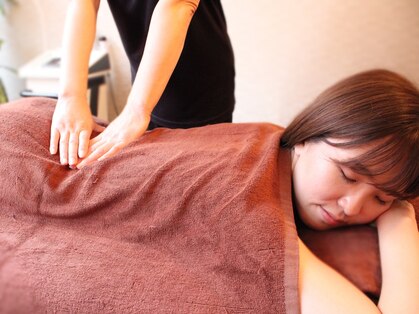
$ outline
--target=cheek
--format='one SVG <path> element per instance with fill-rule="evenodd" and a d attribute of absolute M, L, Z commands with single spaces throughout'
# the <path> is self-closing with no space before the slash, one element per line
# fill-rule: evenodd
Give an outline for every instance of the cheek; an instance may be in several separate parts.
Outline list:
<path fill-rule="evenodd" d="M 339 175 L 337 175 L 335 167 L 328 162 L 323 160 L 321 160 L 316 163 L 302 168 L 299 174 L 299 178 L 303 182 L 299 184 L 300 193 L 307 201 L 312 202 L 317 200 L 319 202 L 337 198 L 341 189 L 341 184 Z"/>
<path fill-rule="evenodd" d="M 380 206 L 375 200 L 371 200 L 371 201 L 365 204 L 365 208 L 363 213 L 361 216 L 366 224 L 367 223 L 374 221 L 382 214 L 388 210 L 391 206 L 391 204 L 387 206 Z"/>

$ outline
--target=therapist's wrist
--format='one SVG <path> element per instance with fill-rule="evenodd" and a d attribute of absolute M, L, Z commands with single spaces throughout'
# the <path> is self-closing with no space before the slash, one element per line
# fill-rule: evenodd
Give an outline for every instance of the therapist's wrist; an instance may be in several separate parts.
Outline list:
<path fill-rule="evenodd" d="M 80 91 L 74 90 L 70 90 L 66 89 L 64 90 L 60 90 L 58 93 L 58 98 L 61 99 L 69 100 L 86 101 L 87 103 L 87 89 L 83 90 L 78 90 Z"/>
<path fill-rule="evenodd" d="M 132 99 L 128 98 L 128 99 L 123 111 L 127 112 L 131 115 L 139 117 L 145 117 L 150 118 L 151 116 L 152 111 L 154 108 L 154 106 L 148 105 L 146 103 Z"/>
<path fill-rule="evenodd" d="M 151 110 L 148 108 L 144 106 L 136 104 L 132 104 L 127 103 L 122 112 L 121 111 L 121 116 L 129 117 L 129 120 L 134 121 L 136 121 L 136 123 L 140 123 L 149 122 L 151 117 Z"/>

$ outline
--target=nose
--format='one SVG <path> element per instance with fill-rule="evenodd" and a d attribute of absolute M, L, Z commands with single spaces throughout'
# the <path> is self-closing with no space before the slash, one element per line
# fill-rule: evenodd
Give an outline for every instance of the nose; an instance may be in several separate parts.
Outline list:
<path fill-rule="evenodd" d="M 355 194 L 349 194 L 345 195 L 338 199 L 338 206 L 342 209 L 344 214 L 347 216 L 353 216 L 357 215 L 361 212 L 363 205 L 363 199 L 362 195 L 353 193 Z"/>

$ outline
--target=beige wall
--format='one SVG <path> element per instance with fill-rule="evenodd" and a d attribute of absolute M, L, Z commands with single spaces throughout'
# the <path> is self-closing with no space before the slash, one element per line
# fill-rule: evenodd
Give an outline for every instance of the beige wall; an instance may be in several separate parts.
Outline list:
<path fill-rule="evenodd" d="M 337 0 L 303 0 L 295 1 L 267 0 L 259 1 L 247 0 L 233 1 L 225 0 L 224 5 L 226 14 L 229 19 L 229 27 L 236 53 L 237 75 L 237 109 L 235 113 L 235 121 L 271 121 L 281 124 L 287 124 L 295 114 L 325 88 L 337 80 L 360 70 L 381 67 L 399 71 L 419 84 L 419 0 L 353 0 L 349 1 Z"/>
<path fill-rule="evenodd" d="M 238 122 L 249 121 L 266 121 L 286 125 L 292 117 L 322 90 L 339 79 L 361 70 L 379 67 L 397 71 L 405 75 L 419 85 L 419 0 L 353 0 L 349 1 L 323 0 L 302 0 L 296 1 L 274 0 L 223 0 L 236 58 L 236 94 L 237 102 L 234 120 Z M 0 38 L 6 38 L 7 44 L 0 52 L 0 63 L 17 67 L 44 50 L 59 47 L 65 14 L 69 0 L 17 0 L 21 3 L 8 15 L 8 21 L 0 20 Z M 105 0 L 101 5 L 97 33 L 108 36 L 112 66 L 112 85 L 119 110 L 123 107 L 130 85 L 128 64 Z M 15 98 L 23 83 L 1 70 L 0 75 L 6 82 L 8 90 Z"/>

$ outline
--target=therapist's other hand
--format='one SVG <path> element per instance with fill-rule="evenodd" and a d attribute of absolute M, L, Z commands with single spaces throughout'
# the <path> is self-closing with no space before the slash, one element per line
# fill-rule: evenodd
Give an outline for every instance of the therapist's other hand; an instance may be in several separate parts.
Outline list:
<path fill-rule="evenodd" d="M 128 111 L 123 111 L 118 117 L 109 124 L 101 134 L 91 140 L 87 157 L 80 162 L 76 167 L 80 169 L 96 161 L 100 161 L 115 155 L 123 148 L 144 134 L 149 124 L 150 118 L 150 114 L 134 114 Z"/>
<path fill-rule="evenodd" d="M 95 123 L 91 114 L 86 97 L 62 97 L 57 102 L 52 120 L 50 138 L 50 154 L 56 154 L 59 150 L 60 162 L 63 165 L 70 165 L 71 169 L 77 165 L 79 158 L 83 158 L 87 155 L 89 146 L 89 140 L 93 130 L 99 132 L 103 131 L 104 127 L 100 126 Z"/>

